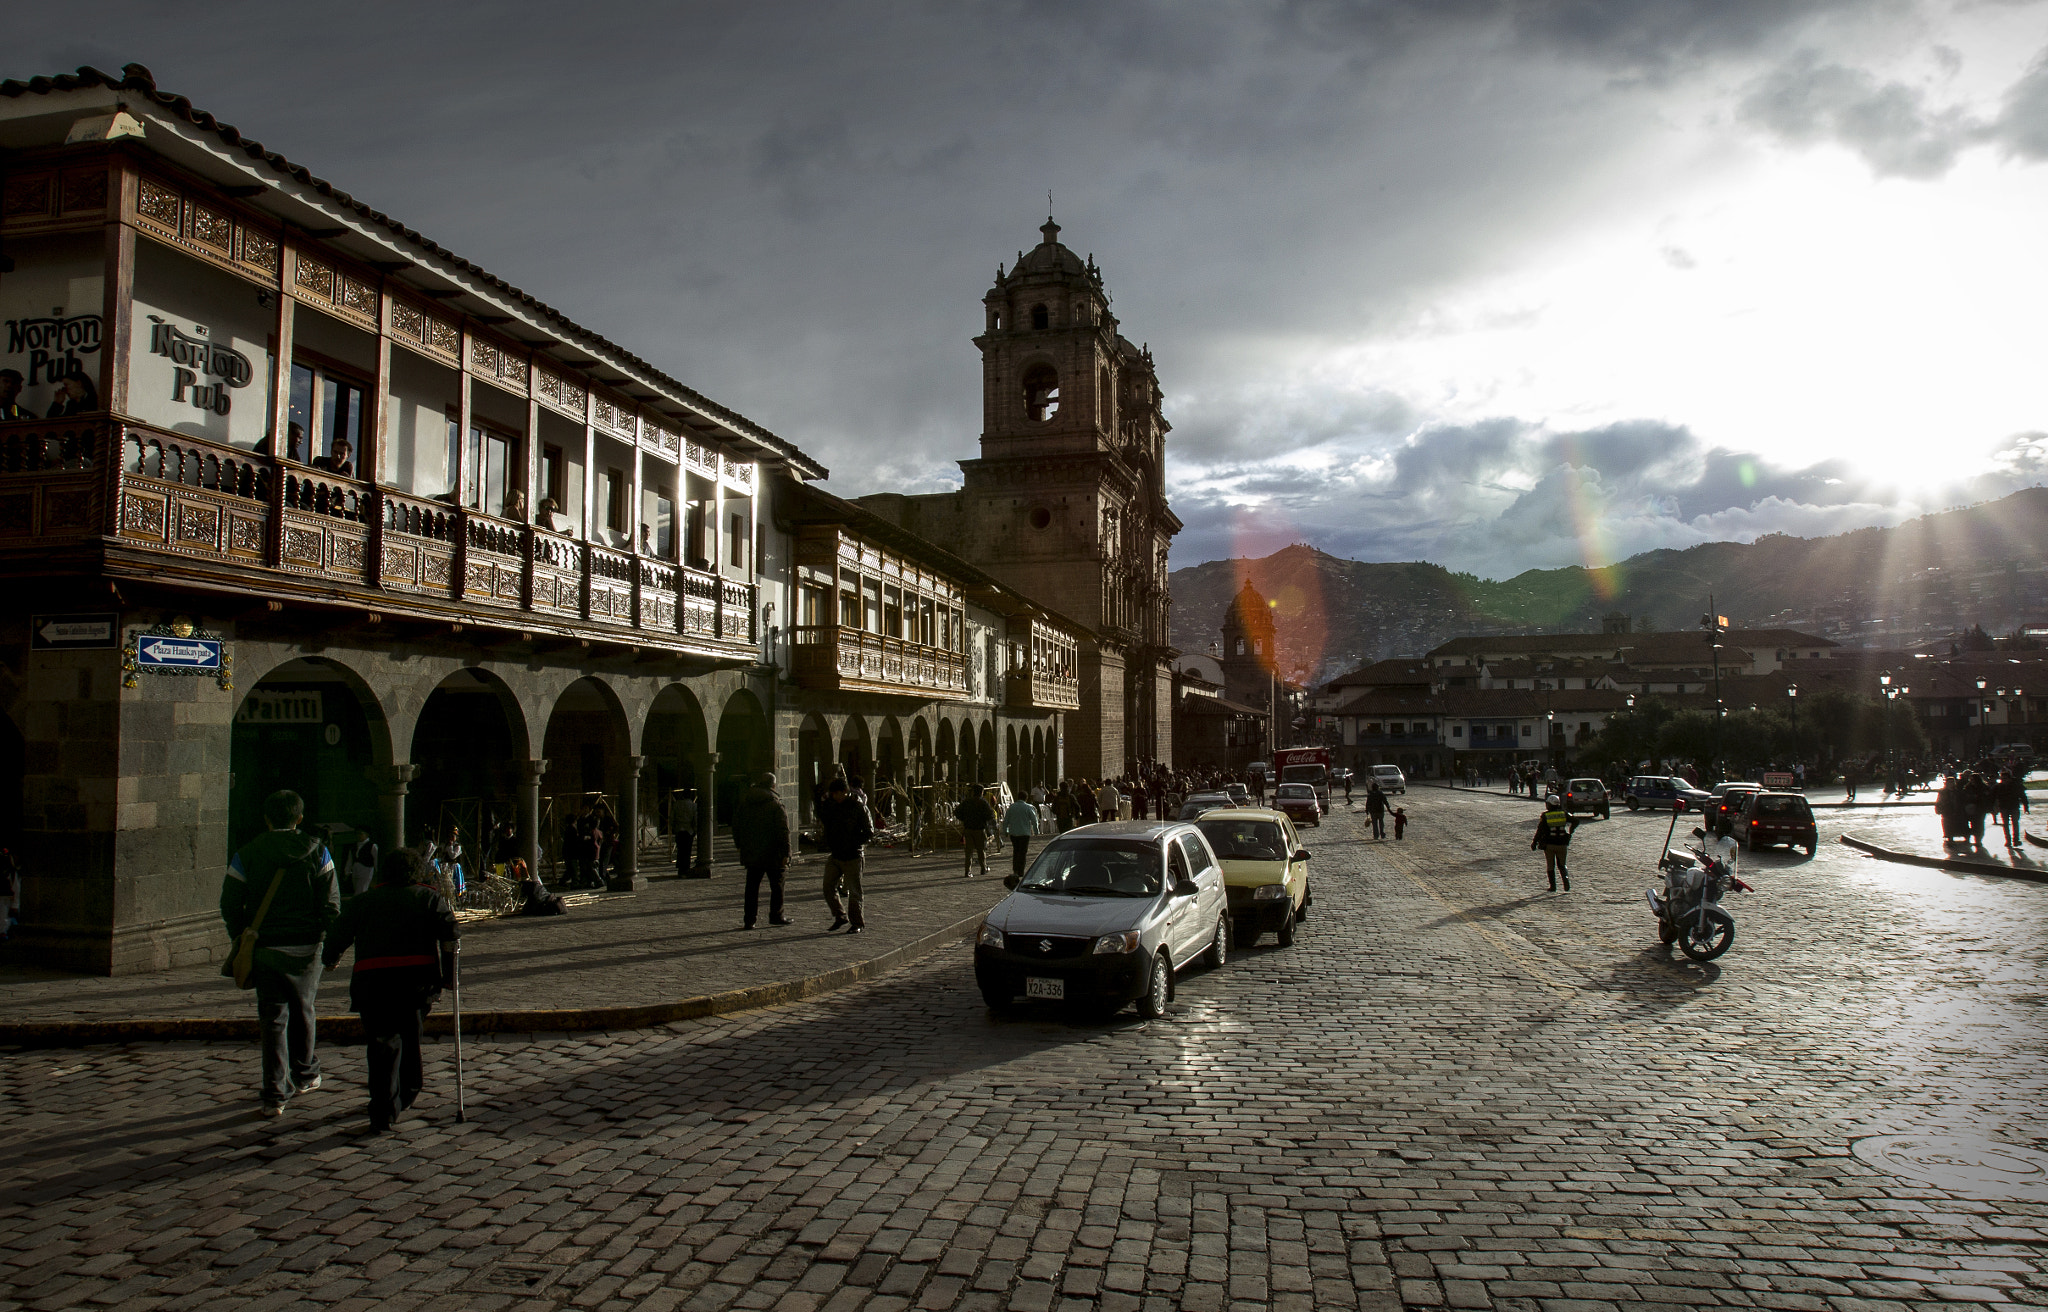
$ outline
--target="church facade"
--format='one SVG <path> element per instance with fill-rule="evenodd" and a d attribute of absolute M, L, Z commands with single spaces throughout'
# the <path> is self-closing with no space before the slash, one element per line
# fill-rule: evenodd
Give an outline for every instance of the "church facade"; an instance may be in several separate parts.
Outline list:
<path fill-rule="evenodd" d="M 882 495 L 861 499 L 868 508 L 968 560 L 1025 596 L 1076 621 L 1087 631 L 1080 653 L 1080 704 L 1064 754 L 1066 774 L 1098 778 L 1173 760 L 1173 650 L 1169 643 L 1168 552 L 1181 523 L 1167 504 L 1163 483 L 1167 423 L 1152 354 L 1120 334 L 1100 269 L 1059 242 L 1060 226 L 1048 218 L 1039 244 L 998 275 L 984 297 L 984 331 L 974 339 L 983 360 L 983 426 L 980 458 L 962 461 L 964 484 L 958 492 L 918 496 Z"/>

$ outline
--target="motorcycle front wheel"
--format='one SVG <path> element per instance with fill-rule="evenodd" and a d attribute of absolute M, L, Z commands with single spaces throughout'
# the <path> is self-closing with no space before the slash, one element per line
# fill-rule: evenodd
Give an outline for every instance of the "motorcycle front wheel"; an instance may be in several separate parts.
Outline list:
<path fill-rule="evenodd" d="M 1703 920 L 1697 913 L 1687 916 L 1680 928 L 1678 941 L 1681 949 L 1687 957 L 1695 961 L 1709 961 L 1725 953 L 1735 940 L 1735 926 L 1731 916 L 1715 907 L 1706 910 Z"/>

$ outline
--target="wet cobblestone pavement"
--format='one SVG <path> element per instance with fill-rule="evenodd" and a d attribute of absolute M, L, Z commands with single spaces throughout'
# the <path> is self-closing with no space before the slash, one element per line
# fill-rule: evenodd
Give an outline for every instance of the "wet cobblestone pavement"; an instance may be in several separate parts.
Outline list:
<path fill-rule="evenodd" d="M 1167 1019 L 1082 1021 L 1052 1011 L 992 1020 L 974 991 L 964 944 L 823 1000 L 651 1030 L 589 1037 L 501 1036 L 467 1045 L 470 1121 L 455 1124 L 445 1043 L 430 1048 L 430 1098 L 394 1135 L 361 1135 L 360 1050 L 328 1049 L 326 1088 L 296 1100 L 282 1122 L 253 1122 L 256 1054 L 240 1044 L 162 1044 L 9 1054 L 0 1068 L 0 1115 L 11 1131 L 0 1181 L 0 1307 L 809 1308 L 1502 1308 L 1538 1312 L 1713 1305 L 1838 1312 L 2047 1304 L 2048 1189 L 2040 1172 L 2048 990 L 2048 890 L 2032 884 L 1877 862 L 1829 842 L 1856 814 L 1823 817 L 1821 855 L 1745 854 L 1736 945 L 1720 962 L 1697 966 L 1659 948 L 1643 897 L 1666 820 L 1623 813 L 1580 829 L 1571 894 L 1546 892 L 1525 801 L 1416 791 L 1408 842 L 1364 842 L 1362 815 L 1311 830 L 1317 904 L 1295 947 L 1241 949 L 1223 969 L 1187 974 Z"/>

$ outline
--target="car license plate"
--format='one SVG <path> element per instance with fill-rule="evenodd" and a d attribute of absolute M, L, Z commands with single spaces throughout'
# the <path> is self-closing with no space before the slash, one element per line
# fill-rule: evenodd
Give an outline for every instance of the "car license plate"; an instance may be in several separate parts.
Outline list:
<path fill-rule="evenodd" d="M 1063 1000 L 1065 996 L 1065 981 L 1061 979 L 1033 978 L 1027 976 L 1025 994 L 1029 998 Z"/>

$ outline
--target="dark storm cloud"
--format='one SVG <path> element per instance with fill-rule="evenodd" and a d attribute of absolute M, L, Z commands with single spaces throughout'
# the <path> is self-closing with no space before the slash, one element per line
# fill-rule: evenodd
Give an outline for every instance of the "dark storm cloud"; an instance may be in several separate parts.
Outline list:
<path fill-rule="evenodd" d="M 1856 152 L 1878 174 L 1920 179 L 1936 177 L 1950 170 L 1961 150 L 1988 138 L 1988 126 L 1961 108 L 1932 106 L 1923 90 L 1897 81 L 1882 82 L 1863 70 L 1822 62 L 1814 52 L 1804 51 L 1757 82 L 1740 104 L 1743 117 L 1796 144 L 1836 141 Z"/>
<path fill-rule="evenodd" d="M 1870 490 L 1836 472 L 1777 468 L 1706 448 L 1682 425 L 1643 422 L 1562 434 L 1533 416 L 1447 426 L 1425 401 L 1376 380 L 1302 378 L 1296 364 L 1352 343 L 1416 335 L 1448 288 L 1513 265 L 1534 240 L 1583 225 L 1609 171 L 1629 171 L 1663 118 L 1722 112 L 1742 87 L 1750 135 L 1846 143 L 1883 171 L 1921 177 L 1945 167 L 1969 127 L 1932 94 L 1857 72 L 1832 33 L 1901 27 L 1908 0 L 1255 0 L 1247 4 L 1038 0 L 870 5 L 584 3 L 573 14 L 544 3 L 354 4 L 345 23 L 318 6 L 228 6 L 261 22 L 195 22 L 188 9 L 113 0 L 87 7 L 28 7 L 10 16 L 7 76 L 143 61 L 171 89 L 813 452 L 845 493 L 954 486 L 981 429 L 980 300 L 998 266 L 1035 241 L 1049 187 L 1070 245 L 1101 262 L 1125 334 L 1154 348 L 1166 393 L 1176 508 L 1188 523 L 1176 561 L 1224 553 L 1256 500 L 1331 551 L 1499 568 L 1574 560 L 1589 507 L 1617 545 L 1660 545 L 1849 513 Z M 2008 96 L 1993 130 L 2022 158 L 2048 158 L 2048 75 L 2039 64 Z M 1672 245 L 1660 257 L 1676 269 L 1695 257 Z"/>

